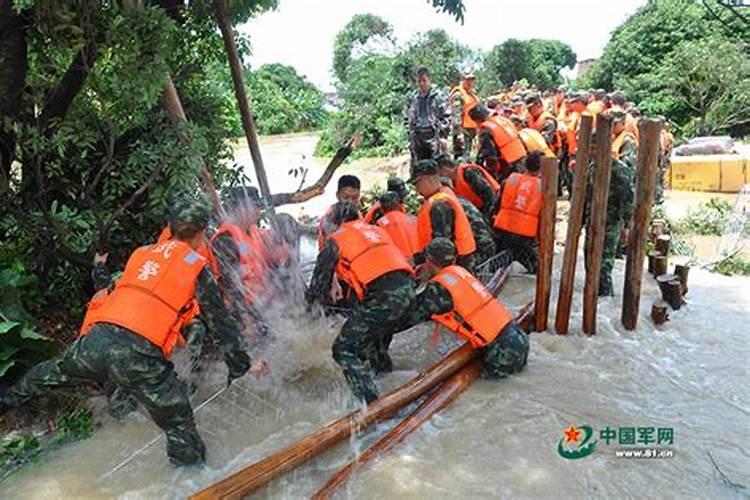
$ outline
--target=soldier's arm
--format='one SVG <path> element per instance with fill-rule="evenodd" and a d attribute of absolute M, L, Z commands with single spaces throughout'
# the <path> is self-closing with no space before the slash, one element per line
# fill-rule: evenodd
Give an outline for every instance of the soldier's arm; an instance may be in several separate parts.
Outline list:
<path fill-rule="evenodd" d="M 625 140 L 621 148 L 620 155 L 620 159 L 632 167 L 636 167 L 637 163 L 638 147 L 634 140 Z"/>
<path fill-rule="evenodd" d="M 231 378 L 236 378 L 242 375 L 249 369 L 251 361 L 246 349 L 245 341 L 241 327 L 227 310 L 218 285 L 210 269 L 206 265 L 199 275 L 196 284 L 195 296 L 200 308 L 202 319 L 209 333 L 217 342 L 221 349 L 230 372 Z"/>
<path fill-rule="evenodd" d="M 322 250 L 318 255 L 309 288 L 306 291 L 306 301 L 311 304 L 317 301 L 321 303 L 325 303 L 330 291 L 335 272 L 336 265 L 339 257 L 339 250 L 335 241 L 331 237 L 326 241 Z"/>
<path fill-rule="evenodd" d="M 464 169 L 464 177 L 467 182 L 483 202 L 483 212 L 487 215 L 491 209 L 494 201 L 495 194 L 491 186 L 481 172 L 476 169 Z"/>
<path fill-rule="evenodd" d="M 432 229 L 432 238 L 440 237 L 444 237 L 454 242 L 454 227 L 456 215 L 454 213 L 452 205 L 444 201 L 436 201 L 432 206 L 430 210 L 430 217 Z"/>
<path fill-rule="evenodd" d="M 218 269 L 222 289 L 228 305 L 232 309 L 238 308 L 244 306 L 244 294 L 241 288 L 241 280 L 236 278 L 239 276 L 240 258 L 239 249 L 233 239 L 229 234 L 220 234 L 212 243 L 212 251 L 215 256 Z"/>
<path fill-rule="evenodd" d="M 556 121 L 551 118 L 545 121 L 542 129 L 540 133 L 549 145 L 553 144 L 555 141 L 555 134 L 557 127 Z"/>
<path fill-rule="evenodd" d="M 431 282 L 426 285 L 424 289 L 416 295 L 415 307 L 411 308 L 400 326 L 400 330 L 405 330 L 430 319 L 432 315 L 439 314 L 443 314 L 453 310 L 453 302 L 450 293 L 437 283 Z"/>
<path fill-rule="evenodd" d="M 488 130 L 484 130 L 480 133 L 479 140 L 479 158 L 483 161 L 485 166 L 491 170 L 496 170 L 499 162 L 499 153 L 490 133 Z"/>
<path fill-rule="evenodd" d="M 448 102 L 445 96 L 442 92 L 438 91 L 433 102 L 436 107 L 436 115 L 438 122 L 438 135 L 442 138 L 447 138 L 450 132 L 451 124 L 451 116 L 448 105 Z"/>
<path fill-rule="evenodd" d="M 457 135 L 461 134 L 462 130 L 463 106 L 463 101 L 459 92 L 454 92 L 450 97 L 451 115 L 452 131 L 453 135 Z"/>

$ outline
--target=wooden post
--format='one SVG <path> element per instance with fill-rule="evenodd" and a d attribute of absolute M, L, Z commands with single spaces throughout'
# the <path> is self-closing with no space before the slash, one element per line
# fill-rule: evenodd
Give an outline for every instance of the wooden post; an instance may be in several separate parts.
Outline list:
<path fill-rule="evenodd" d="M 655 243 L 655 250 L 659 252 L 664 256 L 668 256 L 670 247 L 671 237 L 665 234 L 657 236 Z M 640 151 L 644 151 L 643 150 L 644 146 L 644 142 L 640 142 Z M 640 157 L 640 152 L 639 153 L 639 159 Z"/>
<path fill-rule="evenodd" d="M 654 269 L 654 265 L 655 259 L 661 256 L 662 255 L 658 252 L 654 250 L 653 250 L 648 253 L 648 261 L 647 272 L 655 276 Z"/>
<path fill-rule="evenodd" d="M 668 258 L 661 254 L 654 256 L 653 261 L 653 275 L 658 278 L 658 277 L 667 273 L 668 267 Z"/>
<path fill-rule="evenodd" d="M 555 324 L 555 329 L 558 334 L 567 334 L 571 309 L 580 234 L 582 226 L 587 180 L 587 169 L 589 162 L 592 123 L 593 117 L 585 114 L 581 119 L 578 136 L 578 145 L 571 197 L 565 248 L 561 273 Z"/>
<path fill-rule="evenodd" d="M 256 127 L 248 101 L 242 72 L 242 68 L 230 22 L 225 0 L 214 0 L 214 10 L 224 43 L 231 71 L 235 93 L 241 117 L 241 121 L 255 169 L 261 193 L 267 209 L 273 214 L 274 210 L 270 189 L 259 146 Z"/>
<path fill-rule="evenodd" d="M 664 323 L 669 319 L 668 315 L 667 304 L 665 301 L 661 300 L 656 302 L 652 305 L 651 318 L 655 325 L 660 325 Z"/>
<path fill-rule="evenodd" d="M 611 146 L 611 116 L 607 113 L 602 113 L 597 116 L 597 122 L 595 138 L 595 170 L 593 186 L 590 221 L 587 229 L 589 241 L 588 263 L 584 288 L 583 317 L 583 329 L 584 333 L 591 335 L 596 333 L 596 317 L 598 302 L 599 279 L 603 253 L 612 159 Z"/>
<path fill-rule="evenodd" d="M 539 332 L 547 331 L 548 319 L 550 296 L 552 280 L 552 269 L 554 253 L 555 225 L 558 182 L 558 161 L 554 158 L 542 157 L 541 162 L 542 188 L 542 206 L 540 214 L 539 237 L 539 260 L 537 270 L 535 309 L 535 330 Z"/>
<path fill-rule="evenodd" d="M 677 275 L 671 274 L 664 274 L 656 278 L 662 295 L 662 299 L 668 303 L 675 310 L 679 310 L 683 302 L 682 291 L 682 285 Z"/>
<path fill-rule="evenodd" d="M 661 132 L 663 125 L 662 120 L 654 119 L 645 119 L 640 122 L 640 141 L 638 157 L 638 166 L 636 178 L 633 221 L 628 240 L 621 321 L 626 330 L 633 330 L 637 327 L 643 274 L 644 252 L 644 247 L 648 234 L 648 227 L 654 195 Z M 659 242 L 666 236 L 659 236 Z"/>
<path fill-rule="evenodd" d="M 677 275 L 681 283 L 682 295 L 687 295 L 688 291 L 688 276 L 690 268 L 688 265 L 675 265 L 674 274 Z"/>

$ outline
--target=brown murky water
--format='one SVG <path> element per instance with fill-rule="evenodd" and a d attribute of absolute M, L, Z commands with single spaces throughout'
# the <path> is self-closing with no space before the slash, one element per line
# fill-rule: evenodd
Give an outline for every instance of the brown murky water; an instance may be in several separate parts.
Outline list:
<path fill-rule="evenodd" d="M 708 456 L 709 451 L 729 478 L 750 488 L 750 279 L 725 277 L 692 269 L 688 303 L 663 326 L 655 329 L 646 315 L 658 293 L 652 279 L 645 278 L 639 331 L 626 333 L 619 323 L 621 297 L 601 300 L 598 319 L 599 335 L 590 338 L 580 335 L 581 297 L 574 297 L 571 335 L 532 334 L 529 366 L 523 374 L 499 382 L 480 381 L 395 450 L 358 475 L 339 493 L 339 498 L 641 498 L 741 498 L 740 493 L 722 483 Z M 341 321 L 305 313 L 294 290 L 286 290 L 286 296 L 276 299 L 269 314 L 276 337 L 267 350 L 273 372 L 267 380 L 242 379 L 195 415 L 209 451 L 205 468 L 175 469 L 165 459 L 163 439 L 116 474 L 106 474 L 159 432 L 147 417 L 136 413 L 117 423 L 99 411 L 101 426 L 91 439 L 53 452 L 38 464 L 27 467 L 0 484 L 0 497 L 18 499 L 117 498 L 129 499 L 182 498 L 306 435 L 354 407 L 340 374 L 330 357 L 330 346 Z M 600 441 L 594 454 L 577 460 L 562 459 L 556 449 L 563 430 L 573 424 L 590 426 L 596 429 L 628 427 L 672 428 L 674 432 L 673 459 L 625 459 L 614 456 L 618 446 Z M 394 423 L 385 423 L 343 444 L 275 482 L 257 495 L 264 498 L 304 498 L 318 489 L 336 469 L 381 436 Z M 445 334 L 436 351 L 431 348 L 431 327 L 423 326 L 397 336 L 392 349 L 396 371 L 377 381 L 382 391 L 402 384 L 457 344 Z M 500 297 L 515 309 L 533 298 L 533 279 L 518 272 L 509 280 Z M 217 364 L 214 373 L 202 380 L 195 405 L 222 387 L 226 368 Z M 616 265 L 616 289 L 621 291 L 623 262 Z M 579 269 L 577 294 L 582 288 L 583 271 Z M 266 149 L 267 164 L 274 160 Z"/>

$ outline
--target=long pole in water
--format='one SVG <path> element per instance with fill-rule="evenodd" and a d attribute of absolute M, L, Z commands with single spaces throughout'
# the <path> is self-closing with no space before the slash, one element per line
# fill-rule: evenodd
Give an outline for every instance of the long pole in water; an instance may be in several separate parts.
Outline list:
<path fill-rule="evenodd" d="M 106 474 L 102 477 L 106 478 L 123 468 L 133 460 L 151 447 L 163 437 L 164 433 L 162 432 L 156 436 L 127 458 L 121 462 Z M 226 386 L 220 389 L 194 409 L 194 413 L 198 411 L 217 398 L 227 390 L 229 386 Z"/>

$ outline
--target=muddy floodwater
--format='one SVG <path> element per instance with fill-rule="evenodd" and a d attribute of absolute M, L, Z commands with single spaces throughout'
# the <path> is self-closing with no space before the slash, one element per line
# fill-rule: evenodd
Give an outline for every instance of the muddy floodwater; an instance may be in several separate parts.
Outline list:
<path fill-rule="evenodd" d="M 743 491 L 724 484 L 710 461 L 709 452 L 728 478 L 750 489 L 750 279 L 725 277 L 694 268 L 690 275 L 688 303 L 657 329 L 646 316 L 659 293 L 651 277 L 645 277 L 638 331 L 626 332 L 620 325 L 623 261 L 617 261 L 615 275 L 617 297 L 600 301 L 597 336 L 580 335 L 582 272 L 579 268 L 569 337 L 532 333 L 528 368 L 522 374 L 500 381 L 477 381 L 461 397 L 395 449 L 358 474 L 339 492 L 338 498 L 600 498 L 742 498 Z M 288 288 L 271 302 L 268 313 L 274 337 L 263 349 L 271 364 L 271 376 L 261 381 L 245 377 L 196 413 L 196 421 L 209 451 L 205 468 L 174 469 L 166 460 L 163 439 L 116 473 L 107 473 L 159 433 L 148 417 L 136 412 L 118 422 L 107 416 L 101 397 L 93 402 L 101 425 L 90 439 L 52 452 L 37 464 L 26 467 L 0 484 L 0 497 L 13 499 L 110 498 L 136 499 L 183 498 L 303 437 L 355 407 L 329 349 L 342 320 L 305 312 L 299 289 Z M 256 494 L 260 498 L 305 498 L 318 489 L 332 473 L 396 424 L 392 421 L 375 426 L 277 480 Z M 398 335 L 392 347 L 395 371 L 377 380 L 382 393 L 401 384 L 459 344 L 444 332 L 438 347 L 431 346 L 432 327 L 424 325 Z M 616 451 L 635 447 L 605 441 L 599 433 L 607 429 L 648 428 L 672 430 L 672 444 L 647 445 L 671 450 L 672 458 L 640 459 L 617 458 Z M 562 459 L 556 447 L 569 426 L 591 426 L 598 441 L 596 451 L 581 459 Z M 514 311 L 533 298 L 534 279 L 517 268 L 499 296 Z M 226 377 L 225 366 L 218 364 L 199 380 L 194 407 L 223 387 Z M 276 160 L 267 152 L 266 165 Z"/>

